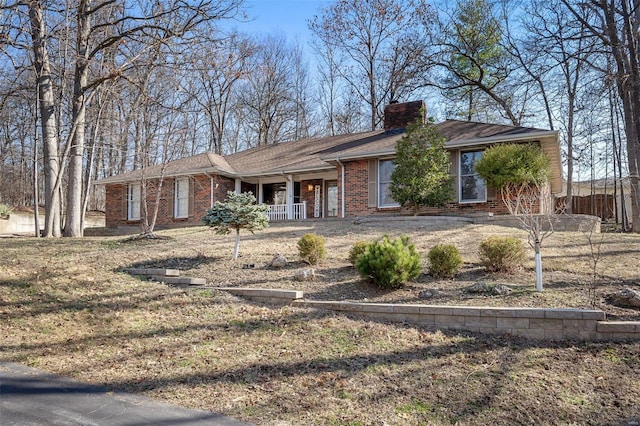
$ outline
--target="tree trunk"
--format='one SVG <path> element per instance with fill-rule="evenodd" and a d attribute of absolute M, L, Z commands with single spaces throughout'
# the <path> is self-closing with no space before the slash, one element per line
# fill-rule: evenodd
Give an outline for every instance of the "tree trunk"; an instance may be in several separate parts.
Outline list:
<path fill-rule="evenodd" d="M 542 262 L 541 255 L 540 244 L 537 240 L 534 244 L 535 258 L 536 285 L 536 289 L 539 293 L 543 291 L 542 274 Z"/>
<path fill-rule="evenodd" d="M 82 191 L 83 163 L 86 117 L 85 91 L 88 79 L 88 41 L 90 33 L 90 0 L 81 0 L 78 5 L 78 19 L 77 54 L 74 77 L 73 100 L 72 121 L 75 125 L 75 131 L 71 140 L 71 145 L 69 162 L 65 227 L 64 236 L 69 237 L 82 237 L 83 233 L 82 224 Z"/>
<path fill-rule="evenodd" d="M 51 74 L 49 59 L 45 44 L 46 36 L 41 4 L 36 0 L 28 3 L 36 75 L 39 101 L 40 121 L 43 144 L 44 174 L 45 188 L 45 222 L 44 237 L 57 237 L 61 235 L 60 195 L 55 183 L 60 171 L 60 161 L 59 146 L 55 116 L 55 108 L 53 82 Z"/>
<path fill-rule="evenodd" d="M 233 255 L 233 259 L 234 261 L 237 260 L 239 250 L 240 238 L 240 228 L 236 229 L 236 235 L 234 248 Z"/>

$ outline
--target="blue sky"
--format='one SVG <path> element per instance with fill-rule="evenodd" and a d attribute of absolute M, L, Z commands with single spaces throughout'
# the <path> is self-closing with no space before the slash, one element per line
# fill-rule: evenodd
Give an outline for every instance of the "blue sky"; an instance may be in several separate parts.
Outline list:
<path fill-rule="evenodd" d="M 245 9 L 250 22 L 238 22 L 233 25 L 242 32 L 263 34 L 275 32 L 283 32 L 289 41 L 300 40 L 306 49 L 310 33 L 307 27 L 307 20 L 311 20 L 320 8 L 330 3 L 329 0 L 245 0 Z"/>

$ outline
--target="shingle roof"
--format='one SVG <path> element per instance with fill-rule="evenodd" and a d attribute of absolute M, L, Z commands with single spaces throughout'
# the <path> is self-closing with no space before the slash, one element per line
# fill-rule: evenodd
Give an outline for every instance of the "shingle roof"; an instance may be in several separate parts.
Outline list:
<path fill-rule="evenodd" d="M 205 173 L 216 173 L 232 177 L 271 175 L 301 171 L 327 170 L 335 168 L 335 160 L 340 159 L 366 158 L 378 155 L 393 154 L 397 142 L 405 133 L 401 129 L 392 131 L 379 130 L 354 134 L 307 139 L 257 147 L 223 157 L 212 153 L 205 153 L 145 169 L 144 173 L 147 178 Z M 468 146 L 504 141 L 555 137 L 557 144 L 557 132 L 527 127 L 520 127 L 453 120 L 447 120 L 436 125 L 442 136 L 447 140 L 446 145 L 452 147 Z M 137 170 L 97 181 L 98 184 L 133 181 L 142 178 L 143 170 Z"/>
<path fill-rule="evenodd" d="M 224 175 L 234 175 L 234 171 L 224 157 L 210 152 L 204 153 L 172 161 L 166 163 L 132 171 L 99 180 L 96 184 L 102 184 L 140 180 L 143 177 L 149 179 L 163 177 L 186 175 L 193 175 L 208 172 L 218 173 Z"/>

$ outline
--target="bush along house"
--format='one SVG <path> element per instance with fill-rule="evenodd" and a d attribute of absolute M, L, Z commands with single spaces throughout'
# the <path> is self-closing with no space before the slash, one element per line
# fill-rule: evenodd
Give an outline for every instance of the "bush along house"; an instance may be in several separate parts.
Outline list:
<path fill-rule="evenodd" d="M 252 192 L 259 202 L 269 205 L 268 216 L 271 221 L 300 220 L 315 218 L 349 218 L 364 216 L 407 213 L 390 197 L 388 189 L 393 168 L 396 142 L 404 136 L 407 124 L 424 119 L 424 102 L 418 101 L 386 105 L 383 129 L 361 133 L 308 139 L 257 147 L 223 157 L 209 152 L 102 179 L 95 184 L 104 186 L 106 203 L 106 227 L 136 226 L 141 221 L 141 194 L 146 193 L 147 205 L 152 206 L 159 201 L 156 225 L 160 227 L 201 224 L 201 218 L 214 202 L 224 200 L 228 191 Z M 440 133 L 446 140 L 445 146 L 450 153 L 452 175 L 455 187 L 454 196 L 446 206 L 437 208 L 422 208 L 419 213 L 437 215 L 467 215 L 478 212 L 501 214 L 508 213 L 495 188 L 487 188 L 481 178 L 475 174 L 474 163 L 490 145 L 504 143 L 537 143 L 551 160 L 552 174 L 549 184 L 551 193 L 556 194 L 563 190 L 558 132 L 533 128 L 452 120 L 436 124 Z M 160 194 L 155 190 L 162 181 Z"/>

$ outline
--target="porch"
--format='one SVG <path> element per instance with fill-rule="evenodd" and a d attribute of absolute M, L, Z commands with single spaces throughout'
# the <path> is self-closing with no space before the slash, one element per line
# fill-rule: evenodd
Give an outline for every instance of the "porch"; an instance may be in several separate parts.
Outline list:
<path fill-rule="evenodd" d="M 275 204 L 267 205 L 268 208 L 266 213 L 270 222 L 274 221 L 295 220 L 303 220 L 307 219 L 307 202 L 305 201 L 298 203 L 293 203 L 289 205 L 285 204 Z"/>

